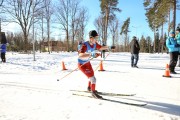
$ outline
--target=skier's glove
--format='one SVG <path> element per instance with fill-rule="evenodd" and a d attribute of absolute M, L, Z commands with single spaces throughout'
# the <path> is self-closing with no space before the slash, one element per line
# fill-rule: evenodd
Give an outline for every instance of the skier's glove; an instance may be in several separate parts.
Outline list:
<path fill-rule="evenodd" d="M 93 53 L 90 55 L 94 58 L 97 58 L 98 57 L 102 55 L 99 53 Z"/>

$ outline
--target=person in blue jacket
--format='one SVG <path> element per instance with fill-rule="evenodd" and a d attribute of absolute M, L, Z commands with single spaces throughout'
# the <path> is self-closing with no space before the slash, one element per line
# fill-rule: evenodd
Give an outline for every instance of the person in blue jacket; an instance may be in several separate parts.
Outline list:
<path fill-rule="evenodd" d="M 169 51 L 170 55 L 170 61 L 169 65 L 170 73 L 172 74 L 176 74 L 175 69 L 175 67 L 177 63 L 178 58 L 179 50 L 180 45 L 177 44 L 177 40 L 175 38 L 175 33 L 176 32 L 172 31 L 171 30 L 170 35 L 167 39 L 166 41 L 166 45 Z"/>
<path fill-rule="evenodd" d="M 6 46 L 7 40 L 5 34 L 5 32 L 1 32 L 0 35 L 1 39 L 0 44 L 1 42 L 0 47 L 0 49 L 2 62 L 6 62 L 6 56 L 5 58 L 6 50 Z"/>
<path fill-rule="evenodd" d="M 179 25 L 176 29 L 176 34 L 175 39 L 177 40 L 177 44 L 180 45 L 180 29 Z M 179 50 L 179 55 L 178 56 L 179 60 L 178 67 L 180 67 L 180 47 Z"/>
<path fill-rule="evenodd" d="M 5 58 L 6 52 L 6 44 L 1 44 L 1 56 L 2 62 L 6 62 L 6 56 Z"/>

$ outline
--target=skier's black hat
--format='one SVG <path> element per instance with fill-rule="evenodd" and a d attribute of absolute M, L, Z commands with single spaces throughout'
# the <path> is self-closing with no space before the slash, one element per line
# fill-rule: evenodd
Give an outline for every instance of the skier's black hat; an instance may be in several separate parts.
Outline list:
<path fill-rule="evenodd" d="M 97 34 L 96 30 L 91 30 L 89 33 L 89 38 L 98 36 L 98 32 Z"/>

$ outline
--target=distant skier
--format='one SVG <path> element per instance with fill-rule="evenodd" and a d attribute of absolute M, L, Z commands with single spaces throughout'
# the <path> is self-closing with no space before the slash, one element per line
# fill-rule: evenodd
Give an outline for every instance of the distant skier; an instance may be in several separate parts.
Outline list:
<path fill-rule="evenodd" d="M 139 59 L 139 55 L 140 47 L 138 42 L 135 36 L 133 36 L 133 38 L 131 42 L 130 43 L 131 59 L 131 67 L 135 67 L 138 68 L 137 64 Z M 135 58 L 135 62 L 134 60 Z"/>
<path fill-rule="evenodd" d="M 90 62 L 90 57 L 98 58 L 96 57 L 100 56 L 100 53 L 97 53 L 94 51 L 99 50 L 104 50 L 108 49 L 108 46 L 101 46 L 101 45 L 97 43 L 98 37 L 98 33 L 94 30 L 93 30 L 89 32 L 89 41 L 87 41 L 83 43 L 81 48 L 78 52 L 79 57 L 78 58 L 78 66 L 81 71 L 87 76 L 89 80 L 88 84 L 88 88 L 87 89 L 92 92 L 92 96 L 95 98 L 101 99 L 103 97 L 101 96 L 100 96 L 96 90 L 96 77 L 94 76 L 94 72 Z"/>
<path fill-rule="evenodd" d="M 177 63 L 179 51 L 178 50 L 180 45 L 177 44 L 177 40 L 175 40 L 175 33 L 176 32 L 172 31 L 170 32 L 170 36 L 168 37 L 166 41 L 166 45 L 169 51 L 170 55 L 170 61 L 169 65 L 170 73 L 172 74 L 176 74 L 175 69 L 175 67 Z"/>

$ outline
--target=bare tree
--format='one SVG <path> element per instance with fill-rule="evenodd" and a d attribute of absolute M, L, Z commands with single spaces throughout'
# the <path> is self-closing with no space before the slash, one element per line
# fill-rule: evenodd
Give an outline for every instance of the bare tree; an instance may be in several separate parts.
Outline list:
<path fill-rule="evenodd" d="M 0 0 L 0 6 L 2 6 L 4 0 Z"/>
<path fill-rule="evenodd" d="M 74 43 L 76 34 L 77 34 L 80 21 L 79 16 L 80 18 L 80 14 L 79 15 L 78 12 L 80 13 L 80 10 L 79 7 L 80 9 L 79 4 L 80 4 L 78 0 L 72 0 L 70 3 L 70 21 L 71 25 L 70 23 L 71 30 L 71 34 L 72 38 L 71 36 L 72 40 L 70 50 L 73 51 L 74 51 Z"/>
<path fill-rule="evenodd" d="M 117 19 L 113 19 L 110 23 L 110 26 L 109 26 L 111 34 L 112 34 L 112 45 L 115 46 L 115 39 L 117 38 L 115 38 L 118 31 L 119 25 L 119 21 Z"/>
<path fill-rule="evenodd" d="M 87 10 L 85 9 L 81 9 L 79 0 L 57 0 L 59 1 L 57 5 L 56 6 L 56 16 L 59 23 L 62 27 L 62 30 L 64 30 L 66 34 L 67 48 L 68 51 L 72 50 L 73 52 L 74 48 L 75 39 L 78 35 L 79 37 L 79 30 L 81 30 L 81 34 L 83 35 L 84 33 L 85 25 L 87 18 Z"/>
<path fill-rule="evenodd" d="M 48 47 L 48 51 L 50 55 L 50 23 L 51 17 L 53 13 L 52 3 L 51 0 L 44 0 L 45 11 L 44 12 L 45 18 L 47 22 L 47 33 Z"/>
<path fill-rule="evenodd" d="M 42 7 L 41 4 L 43 0 L 34 0 L 34 6 L 32 0 L 8 0 L 4 1 L 3 11 L 9 15 L 7 16 L 10 21 L 19 24 L 23 32 L 24 42 L 25 43 L 24 48 L 26 53 L 28 49 L 28 38 L 31 26 L 34 24 L 33 21 L 33 16 L 35 20 L 36 19 L 34 22 L 36 22 L 38 17 L 39 12 Z M 32 10 L 34 9 L 34 15 L 32 11 Z"/>
<path fill-rule="evenodd" d="M 70 6 L 69 8 L 70 0 L 58 0 L 58 3 L 56 5 L 56 16 L 59 23 L 62 27 L 62 30 L 64 30 L 66 35 L 67 47 L 68 52 L 69 50 L 69 10 Z"/>
<path fill-rule="evenodd" d="M 82 7 L 81 7 L 79 12 L 78 13 L 78 22 L 79 20 L 78 25 L 79 23 L 77 30 L 76 28 L 77 33 L 76 34 L 76 38 L 79 40 L 84 40 L 85 27 L 86 27 L 88 19 L 88 12 L 86 8 Z"/>
<path fill-rule="evenodd" d="M 100 38 L 101 38 L 103 43 L 105 43 L 104 34 L 105 30 L 104 32 L 105 26 L 104 17 L 102 15 L 100 16 L 96 19 L 95 18 L 94 24 L 99 34 Z"/>

